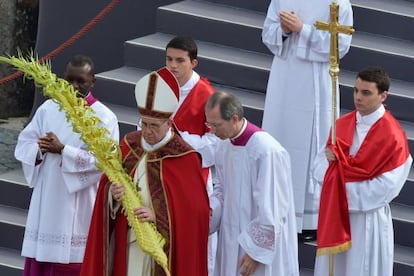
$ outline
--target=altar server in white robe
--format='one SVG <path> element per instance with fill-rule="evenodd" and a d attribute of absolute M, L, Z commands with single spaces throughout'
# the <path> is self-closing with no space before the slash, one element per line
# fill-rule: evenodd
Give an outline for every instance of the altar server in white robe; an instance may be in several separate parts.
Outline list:
<path fill-rule="evenodd" d="M 269 6 L 262 33 L 262 41 L 274 55 L 267 87 L 262 128 L 278 140 L 290 154 L 292 165 L 292 178 L 298 233 L 305 229 L 316 229 L 319 202 L 313 197 L 315 185 L 310 176 L 311 165 L 320 149 L 324 147 L 329 131 L 332 110 L 331 81 L 329 73 L 330 34 L 326 31 L 317 30 L 314 26 L 315 21 L 330 21 L 330 5 L 332 0 L 309 1 L 297 0 L 272 0 Z M 339 21 L 341 25 L 352 25 L 354 20 L 350 0 L 336 0 L 339 7 Z M 351 41 L 351 36 L 339 34 L 339 55 L 341 59 L 349 50 Z"/>
<path fill-rule="evenodd" d="M 49 99 L 39 107 L 31 121 L 19 135 L 15 151 L 15 156 L 22 164 L 23 171 L 28 184 L 33 190 L 26 225 L 21 255 L 26 257 L 24 275 L 79 275 L 80 268 L 83 258 L 91 216 L 101 172 L 95 167 L 95 158 L 87 150 L 86 144 L 80 139 L 80 134 L 74 132 L 71 124 L 67 121 L 64 111 L 59 110 L 59 105 L 53 101 Z M 100 102 L 95 99 L 90 91 L 95 82 L 93 61 L 89 57 L 78 55 L 72 58 L 66 66 L 65 79 L 75 87 L 85 99 L 88 105 L 95 111 L 95 115 L 103 122 L 99 125 L 108 129 L 110 138 L 119 141 L 119 131 L 117 118 L 113 112 Z"/>
<path fill-rule="evenodd" d="M 372 67 L 365 69 L 358 73 L 355 84 L 354 95 L 355 111 L 348 113 L 337 120 L 337 147 L 341 149 L 345 157 L 343 168 L 346 191 L 343 200 L 347 202 L 349 213 L 350 236 L 352 244 L 350 250 L 334 255 L 333 267 L 335 276 L 393 276 L 394 236 L 391 211 L 389 204 L 400 192 L 408 176 L 413 159 L 409 153 L 406 135 L 395 118 L 384 108 L 383 103 L 387 97 L 390 81 L 386 72 L 380 68 Z M 314 177 L 320 183 L 326 178 L 325 173 L 329 162 L 342 162 L 341 158 L 337 159 L 330 146 L 320 154 L 314 170 Z M 328 275 L 329 269 L 329 255 L 325 254 L 316 258 L 315 275 L 319 276 Z M 332 224 L 336 218 L 331 216 L 326 219 L 327 233 L 332 232 Z M 320 219 L 324 218 L 325 211 L 321 206 Z M 320 240 L 319 230 L 323 230 L 321 225 L 318 229 L 318 251 Z M 324 203 L 324 190 L 322 190 L 321 204 Z M 336 230 L 332 235 L 344 236 Z M 336 193 L 335 197 L 339 201 L 340 197 Z M 345 202 L 338 202 L 343 206 Z"/>
<path fill-rule="evenodd" d="M 248 275 L 282 275 L 286 276 L 299 275 L 297 248 L 297 237 L 291 181 L 291 171 L 289 155 L 283 147 L 271 136 L 244 118 L 242 105 L 238 99 L 230 93 L 217 92 L 209 98 L 206 107 L 207 124 L 215 135 L 222 139 L 217 145 L 215 167 L 214 189 L 213 194 L 210 198 L 212 213 L 210 225 L 210 231 L 218 231 L 219 235 L 215 270 L 213 274 L 217 276 Z"/>

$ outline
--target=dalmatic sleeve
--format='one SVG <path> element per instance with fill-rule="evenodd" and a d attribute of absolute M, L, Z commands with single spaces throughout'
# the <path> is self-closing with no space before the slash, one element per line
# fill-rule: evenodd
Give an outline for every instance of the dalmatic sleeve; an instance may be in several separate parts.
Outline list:
<path fill-rule="evenodd" d="M 284 41 L 282 36 L 283 32 L 280 24 L 279 13 L 279 9 L 277 1 L 271 1 L 270 5 L 269 5 L 262 32 L 262 41 L 273 54 L 279 56 L 283 56 L 287 53 L 286 49 L 289 47 L 290 39 L 287 39 Z"/>
<path fill-rule="evenodd" d="M 197 151 L 201 154 L 202 160 L 202 168 L 206 168 L 210 167 L 214 165 L 214 154 L 216 145 L 218 138 L 214 134 L 210 133 L 206 133 L 202 136 L 195 134 L 191 134 L 187 131 L 182 131 L 184 132 L 180 132 L 181 137 Z"/>
<path fill-rule="evenodd" d="M 210 234 L 215 232 L 218 231 L 220 226 L 222 213 L 223 203 L 224 198 L 223 195 L 223 189 L 221 183 L 221 178 L 222 180 L 220 168 L 221 167 L 217 166 L 214 172 L 213 180 L 213 193 L 209 198 L 210 209 L 211 213 L 210 218 L 210 228 L 209 232 Z"/>
<path fill-rule="evenodd" d="M 317 154 L 311 165 L 311 177 L 308 192 L 312 194 L 314 199 L 319 199 L 320 197 L 323 182 L 325 174 L 329 165 L 325 152 L 326 147 L 323 147 Z"/>
<path fill-rule="evenodd" d="M 301 31 L 299 34 L 299 38 L 297 52 L 297 57 L 305 60 L 319 62 L 329 62 L 330 52 L 330 35 L 328 31 L 317 30 L 314 25 L 304 23 Z M 351 5 L 348 1 L 341 1 L 339 4 L 339 21 L 340 25 L 353 26 L 353 13 Z M 338 47 L 339 57 L 342 58 L 349 51 L 351 43 L 352 35 L 340 34 L 338 36 Z"/>
<path fill-rule="evenodd" d="M 102 172 L 95 167 L 96 160 L 94 156 L 86 150 L 68 145 L 65 146 L 61 154 L 62 156 L 62 175 L 69 193 L 73 193 L 93 185 L 97 186 L 102 173 Z M 109 137 L 118 142 L 119 140 L 119 129 L 116 117 L 113 116 L 109 122 L 105 126 L 109 131 Z"/>
<path fill-rule="evenodd" d="M 412 158 L 410 155 L 404 164 L 392 170 L 372 179 L 359 182 L 347 182 L 346 185 L 348 204 L 349 211 L 361 211 L 365 212 L 379 208 L 386 205 L 399 194 L 409 174 L 412 162 Z"/>
<path fill-rule="evenodd" d="M 95 160 L 94 156 L 89 153 L 85 150 L 74 147 L 66 144 L 61 154 L 62 156 L 62 174 L 64 181 L 69 193 L 73 193 L 93 185 L 97 186 L 102 173 L 102 172 L 97 169 L 95 165 Z"/>
<path fill-rule="evenodd" d="M 45 135 L 45 133 L 42 133 L 42 123 L 43 111 L 42 107 L 39 107 L 31 121 L 19 134 L 15 150 L 15 158 L 21 162 L 24 175 L 28 185 L 32 188 L 36 186 L 37 179 L 40 166 L 41 168 L 42 163 L 36 164 L 36 160 L 38 156 L 42 156 L 40 149 L 38 145 L 38 140 L 40 136 Z"/>
<path fill-rule="evenodd" d="M 292 195 L 289 189 L 291 189 L 291 176 L 290 159 L 288 153 L 283 150 L 278 152 L 271 152 L 262 157 L 257 160 L 256 164 L 258 171 L 257 180 L 253 189 L 253 198 L 254 202 L 253 207 L 257 209 L 257 215 L 242 231 L 238 238 L 240 245 L 248 255 L 257 261 L 268 265 L 272 263 L 276 252 L 276 248 L 278 239 L 286 227 L 288 219 L 290 200 L 292 200 Z"/>

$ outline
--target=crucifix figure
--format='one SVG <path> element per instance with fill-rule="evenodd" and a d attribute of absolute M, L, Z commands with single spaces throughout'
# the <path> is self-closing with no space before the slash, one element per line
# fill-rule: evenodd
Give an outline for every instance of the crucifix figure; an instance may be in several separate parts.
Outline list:
<path fill-rule="evenodd" d="M 332 2 L 330 6 L 330 21 L 329 23 L 318 21 L 315 22 L 315 27 L 320 30 L 327 30 L 330 34 L 330 70 L 329 70 L 332 81 L 332 106 L 333 104 L 332 113 L 332 144 L 336 145 L 336 129 L 335 125 L 336 119 L 336 108 L 337 110 L 336 101 L 337 103 L 336 96 L 337 83 L 339 72 L 339 64 L 338 41 L 338 34 L 341 33 L 345 34 L 350 35 L 356 30 L 351 26 L 344 26 L 339 24 L 338 18 L 339 10 L 339 6 L 336 2 Z"/>

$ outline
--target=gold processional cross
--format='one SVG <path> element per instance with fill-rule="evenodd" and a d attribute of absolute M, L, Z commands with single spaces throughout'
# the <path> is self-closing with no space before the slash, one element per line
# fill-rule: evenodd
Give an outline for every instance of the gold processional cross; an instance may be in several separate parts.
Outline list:
<path fill-rule="evenodd" d="M 330 34 L 330 67 L 329 72 L 331 77 L 332 83 L 332 127 L 331 131 L 332 143 L 334 146 L 336 143 L 336 118 L 337 108 L 336 104 L 337 100 L 337 84 L 339 72 L 339 61 L 338 38 L 338 34 L 341 33 L 345 34 L 350 35 L 356 30 L 351 26 L 344 26 L 339 24 L 338 18 L 339 10 L 339 5 L 335 2 L 330 3 L 330 21 L 329 23 L 318 21 L 317 20 L 314 24 L 317 29 L 322 30 L 328 31 Z"/>
<path fill-rule="evenodd" d="M 330 34 L 330 67 L 329 72 L 331 77 L 332 83 L 332 115 L 331 138 L 332 144 L 335 145 L 336 143 L 336 130 L 337 96 L 337 83 L 340 69 L 339 68 L 339 61 L 338 38 L 338 34 L 341 33 L 345 34 L 350 35 L 356 30 L 351 26 L 344 26 L 339 24 L 338 18 L 339 10 L 339 5 L 335 2 L 330 3 L 330 21 L 329 23 L 317 21 L 314 24 L 317 29 L 322 30 L 328 31 Z M 333 271 L 334 263 L 332 253 L 329 256 L 329 276 L 333 276 Z"/>

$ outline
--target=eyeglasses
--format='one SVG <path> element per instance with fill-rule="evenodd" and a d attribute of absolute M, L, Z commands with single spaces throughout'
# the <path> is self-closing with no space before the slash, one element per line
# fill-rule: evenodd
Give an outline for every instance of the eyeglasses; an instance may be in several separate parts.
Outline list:
<path fill-rule="evenodd" d="M 165 122 L 167 122 L 167 120 L 162 121 L 160 124 L 152 123 L 143 122 L 142 120 L 139 120 L 138 125 L 141 129 L 149 129 L 154 131 L 158 131 Z"/>
<path fill-rule="evenodd" d="M 205 124 L 208 128 L 215 129 L 216 129 L 223 125 L 224 122 L 219 123 L 215 123 L 205 122 Z"/>

